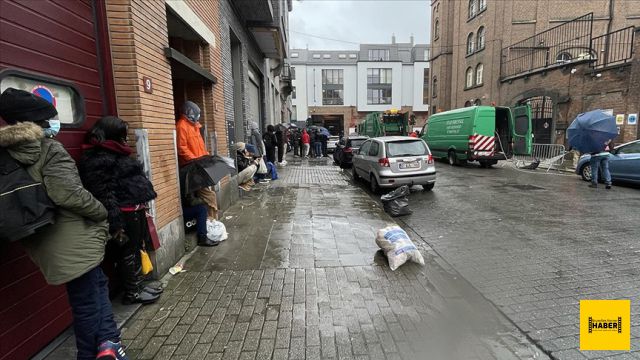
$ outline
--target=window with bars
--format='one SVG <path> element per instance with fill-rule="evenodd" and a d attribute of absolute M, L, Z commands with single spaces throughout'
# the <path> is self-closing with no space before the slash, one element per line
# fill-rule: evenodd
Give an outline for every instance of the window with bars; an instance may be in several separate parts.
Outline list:
<path fill-rule="evenodd" d="M 343 93 L 344 81 L 343 77 L 344 72 L 343 69 L 322 69 L 322 83 L 323 105 L 343 105 L 344 103 Z"/>
<path fill-rule="evenodd" d="M 389 53 L 390 55 L 389 49 L 370 49 L 368 52 L 369 57 L 368 55 L 370 61 L 389 61 Z"/>
<path fill-rule="evenodd" d="M 388 68 L 371 68 L 367 70 L 367 102 L 369 105 L 384 104 L 391 104 L 392 100 L 392 69 Z"/>
<path fill-rule="evenodd" d="M 295 67 L 290 67 L 290 72 L 291 80 L 295 80 L 296 78 L 296 76 Z"/>

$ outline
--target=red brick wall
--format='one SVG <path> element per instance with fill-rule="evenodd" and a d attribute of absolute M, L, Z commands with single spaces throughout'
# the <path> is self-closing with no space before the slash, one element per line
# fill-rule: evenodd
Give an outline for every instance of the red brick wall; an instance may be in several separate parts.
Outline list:
<path fill-rule="evenodd" d="M 165 0 L 107 0 L 107 10 L 110 32 L 118 112 L 123 119 L 129 122 L 131 129 L 143 128 L 148 130 L 151 156 L 152 181 L 158 194 L 156 209 L 158 226 L 162 227 L 178 217 L 180 213 L 180 202 L 173 132 L 175 128 L 175 109 L 174 98 L 170 63 L 164 53 L 164 48 L 169 46 Z M 188 56 L 213 73 L 218 79 L 218 84 L 197 89 L 190 88 L 187 95 L 202 105 L 202 122 L 206 124 L 210 132 L 217 131 L 218 149 L 222 150 L 226 149 L 226 129 L 224 125 L 224 103 L 222 95 L 222 74 L 220 58 L 220 47 L 217 43 L 210 46 L 195 47 L 185 44 L 184 50 Z M 189 5 L 214 33 L 219 42 L 218 2 L 213 1 L 190 1 Z M 153 94 L 144 93 L 142 79 L 146 76 L 153 80 Z"/>

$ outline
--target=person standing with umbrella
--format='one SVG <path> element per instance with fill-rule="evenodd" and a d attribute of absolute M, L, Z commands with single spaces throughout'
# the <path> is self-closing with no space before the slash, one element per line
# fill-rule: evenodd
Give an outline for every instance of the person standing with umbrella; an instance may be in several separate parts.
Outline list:
<path fill-rule="evenodd" d="M 605 151 L 598 153 L 591 153 L 590 163 L 592 178 L 589 187 L 593 188 L 597 188 L 598 184 L 599 171 L 602 170 L 602 175 L 604 176 L 605 184 L 605 189 L 611 189 L 612 182 L 610 173 L 609 168 L 609 161 L 610 151 L 613 150 L 613 144 L 610 139 L 606 144 Z"/>
<path fill-rule="evenodd" d="M 179 165 L 182 167 L 188 163 L 209 155 L 204 143 L 204 140 L 200 131 L 201 125 L 199 121 L 201 115 L 201 111 L 198 105 L 190 101 L 186 101 L 182 107 L 181 115 L 176 124 L 176 129 L 177 145 Z M 199 189 L 198 195 L 208 206 L 208 217 L 213 220 L 217 220 L 218 212 L 217 198 L 214 190 L 210 187 Z"/>
<path fill-rule="evenodd" d="M 609 153 L 604 150 L 613 148 L 611 141 L 618 135 L 618 130 L 613 116 L 608 114 L 601 110 L 595 110 L 580 114 L 569 127 L 567 133 L 569 144 L 574 148 L 583 153 L 587 153 L 591 154 L 590 162 L 592 177 L 592 183 L 588 186 L 592 188 L 597 188 L 599 171 L 601 167 L 605 178 L 605 185 L 606 189 L 611 189 L 611 177 L 608 166 L 609 158 Z"/>

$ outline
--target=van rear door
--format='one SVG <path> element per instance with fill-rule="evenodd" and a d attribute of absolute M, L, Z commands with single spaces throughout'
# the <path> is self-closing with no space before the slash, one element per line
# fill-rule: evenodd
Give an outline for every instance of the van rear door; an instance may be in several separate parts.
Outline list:
<path fill-rule="evenodd" d="M 517 155 L 531 155 L 532 147 L 532 140 L 531 109 L 529 105 L 512 108 L 511 133 L 513 144 L 513 153 Z"/>

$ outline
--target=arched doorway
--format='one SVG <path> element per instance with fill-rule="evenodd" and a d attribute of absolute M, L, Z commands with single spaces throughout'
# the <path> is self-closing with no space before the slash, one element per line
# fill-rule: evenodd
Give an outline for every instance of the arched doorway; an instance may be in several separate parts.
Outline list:
<path fill-rule="evenodd" d="M 535 96 L 519 101 L 518 104 L 521 105 L 529 104 L 531 108 L 532 120 L 532 131 L 534 136 L 533 143 L 548 144 L 553 143 L 553 130 L 554 126 L 553 119 L 553 101 L 551 97 L 545 96 Z"/>

